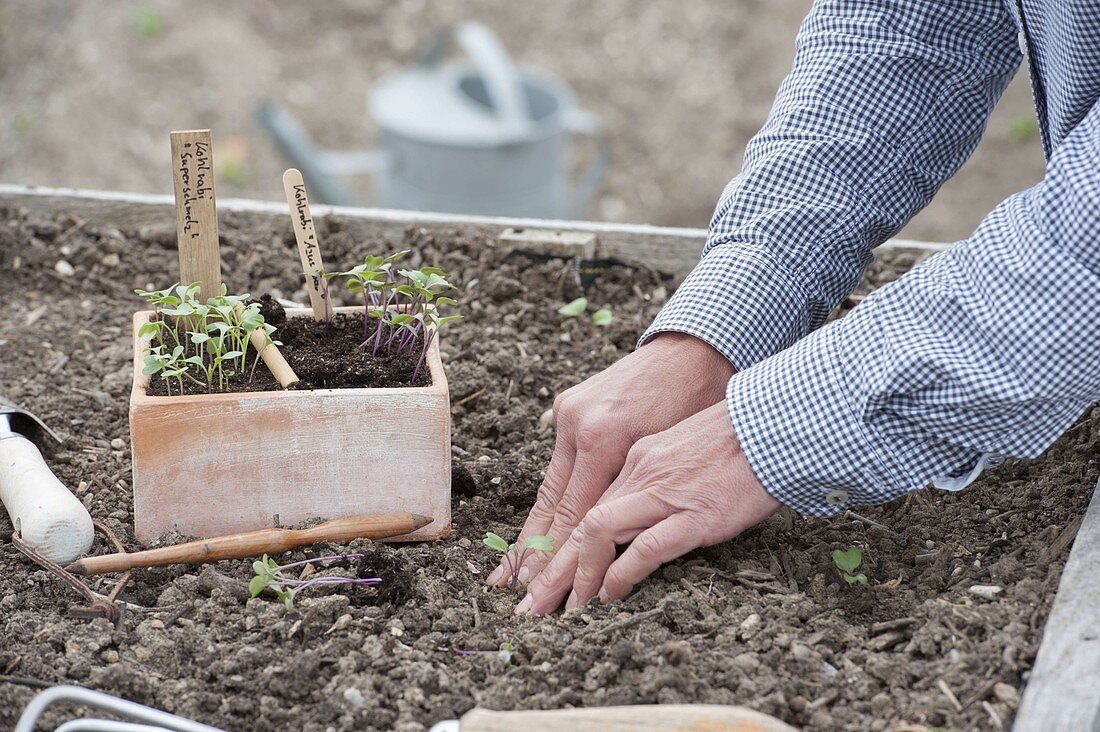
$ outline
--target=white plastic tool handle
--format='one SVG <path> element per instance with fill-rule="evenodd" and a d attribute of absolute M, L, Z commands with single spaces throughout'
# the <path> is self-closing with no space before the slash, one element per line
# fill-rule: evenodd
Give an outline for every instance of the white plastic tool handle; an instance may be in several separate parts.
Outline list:
<path fill-rule="evenodd" d="M 10 434 L 0 440 L 0 497 L 14 526 L 24 540 L 48 558 L 62 565 L 68 564 L 86 553 L 91 547 L 94 531 L 92 520 L 86 508 L 53 474 L 32 442 L 19 435 Z"/>

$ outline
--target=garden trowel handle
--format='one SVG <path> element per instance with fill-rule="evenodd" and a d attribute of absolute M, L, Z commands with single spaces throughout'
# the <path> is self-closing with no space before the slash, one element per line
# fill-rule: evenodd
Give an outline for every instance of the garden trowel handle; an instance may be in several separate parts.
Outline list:
<path fill-rule="evenodd" d="M 474 709 L 464 715 L 460 721 L 441 722 L 432 728 L 432 732 L 513 732 L 517 729 L 537 729 L 547 732 L 795 732 L 794 728 L 770 716 L 738 706 L 712 705 L 640 705 L 596 708 L 502 712 Z"/>
<path fill-rule="evenodd" d="M 94 527 L 87 509 L 52 473 L 35 444 L 21 435 L 12 431 L 6 414 L 0 414 L 0 497 L 15 528 L 24 540 L 48 558 L 60 564 L 69 563 L 89 550 L 93 541 Z"/>

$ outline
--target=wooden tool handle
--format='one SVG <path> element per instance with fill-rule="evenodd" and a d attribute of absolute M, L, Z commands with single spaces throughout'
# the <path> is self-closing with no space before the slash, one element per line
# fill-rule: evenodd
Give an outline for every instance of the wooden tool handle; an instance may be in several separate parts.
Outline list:
<path fill-rule="evenodd" d="M 296 374 L 274 342 L 271 342 L 269 337 L 264 330 L 257 328 L 250 333 L 250 342 L 272 374 L 285 389 L 297 383 L 299 379 Z M 243 304 L 237 303 L 234 310 L 239 316 L 244 310 Z"/>
<path fill-rule="evenodd" d="M 124 571 L 139 567 L 202 563 L 280 553 L 296 547 L 323 541 L 344 542 L 359 538 L 380 539 L 410 533 L 432 521 L 429 517 L 407 514 L 364 516 L 338 519 L 300 530 L 272 528 L 196 541 L 174 546 L 131 553 L 122 553 L 84 558 L 73 563 L 67 569 L 75 575 L 92 575 Z"/>
<path fill-rule="evenodd" d="M 61 563 L 69 562 L 88 551 L 92 544 L 94 529 L 90 514 L 81 501 L 66 488 L 50 470 L 36 446 L 24 437 L 13 434 L 0 439 L 0 497 L 15 529 L 19 531 L 25 541 L 49 559 Z"/>
<path fill-rule="evenodd" d="M 797 732 L 794 728 L 768 715 L 741 707 L 717 705 L 641 705 L 578 709 L 503 712 L 475 709 L 462 716 L 460 727 L 461 732 L 513 732 L 517 729 L 539 729 L 548 732 L 781 732 Z"/>

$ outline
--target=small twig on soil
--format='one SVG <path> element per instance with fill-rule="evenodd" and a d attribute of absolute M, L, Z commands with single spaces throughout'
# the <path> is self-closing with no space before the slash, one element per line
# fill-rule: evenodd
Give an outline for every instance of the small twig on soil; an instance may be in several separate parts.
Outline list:
<path fill-rule="evenodd" d="M 1055 559 L 1057 559 L 1074 540 L 1084 520 L 1084 516 L 1081 515 L 1069 522 L 1061 531 L 1044 552 L 1042 559 L 1044 563 L 1048 563 Z"/>
<path fill-rule="evenodd" d="M 808 703 L 806 707 L 807 711 L 813 711 L 823 706 L 829 705 L 839 698 L 839 691 L 834 689 L 826 693 L 817 699 Z"/>
<path fill-rule="evenodd" d="M 944 679 L 941 678 L 937 680 L 937 686 L 952 705 L 957 712 L 963 712 L 963 707 L 957 697 L 949 687 Z"/>
<path fill-rule="evenodd" d="M 780 558 L 784 573 L 787 577 L 790 590 L 795 593 L 801 592 L 799 586 L 792 569 L 789 550 L 785 546 L 780 549 Z"/>
<path fill-rule="evenodd" d="M 717 614 L 713 607 L 713 599 L 703 592 L 693 584 L 685 577 L 679 580 L 680 585 L 690 592 L 699 602 L 702 609 L 704 610 L 704 614 L 713 618 Z"/>
<path fill-rule="evenodd" d="M 992 691 L 997 682 L 995 679 L 987 681 L 979 690 L 979 691 L 963 704 L 963 708 L 968 708 L 988 696 Z"/>
<path fill-rule="evenodd" d="M 587 636 L 608 634 L 618 630 L 624 629 L 645 621 L 649 619 L 663 614 L 670 600 L 666 598 L 659 603 L 656 607 L 631 616 L 602 627 L 588 631 L 585 635 Z"/>
<path fill-rule="evenodd" d="M 186 603 L 175 609 L 167 619 L 163 621 L 165 628 L 169 628 L 179 620 L 190 613 L 195 609 L 195 605 L 193 601 Z"/>
<path fill-rule="evenodd" d="M 51 687 L 54 683 L 31 678 L 5 675 L 0 675 L 0 683 L 7 683 L 43 689 Z"/>
<path fill-rule="evenodd" d="M 509 400 L 513 392 L 515 385 L 514 379 L 510 379 L 507 389 L 506 388 L 505 400 Z"/>
<path fill-rule="evenodd" d="M 886 526 L 880 523 L 856 513 L 853 511 L 849 510 L 846 511 L 846 515 L 853 519 L 866 525 L 875 527 L 889 531 L 890 529 Z"/>
<path fill-rule="evenodd" d="M 480 626 L 481 620 L 479 605 L 478 605 L 476 597 L 471 597 L 471 604 L 473 612 L 473 626 L 476 630 Z"/>
<path fill-rule="evenodd" d="M 872 624 L 870 631 L 870 635 L 877 635 L 891 631 L 900 630 L 916 624 L 920 621 L 916 618 L 910 616 L 888 621 L 885 621 Z"/>
<path fill-rule="evenodd" d="M 1003 722 L 999 715 L 988 701 L 983 701 L 982 706 L 989 716 L 993 724 L 998 730 L 1002 730 L 1004 726 Z"/>
<path fill-rule="evenodd" d="M 487 390 L 483 388 L 465 397 L 452 405 L 452 408 L 456 408 L 464 405 L 469 402 L 478 398 L 483 395 Z"/>

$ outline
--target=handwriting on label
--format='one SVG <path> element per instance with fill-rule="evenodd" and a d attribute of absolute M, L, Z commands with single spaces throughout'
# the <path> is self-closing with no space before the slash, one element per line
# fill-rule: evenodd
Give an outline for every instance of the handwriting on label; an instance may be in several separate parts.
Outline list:
<path fill-rule="evenodd" d="M 194 215 L 194 207 L 197 201 L 206 201 L 212 198 L 212 186 L 208 184 L 213 174 L 209 144 L 200 141 L 183 143 L 177 163 L 180 172 L 183 216 L 183 229 L 192 239 L 200 236 L 200 222 Z"/>
<path fill-rule="evenodd" d="M 306 234 L 303 245 L 308 270 L 307 274 L 311 277 L 311 283 L 314 291 L 318 292 L 322 300 L 328 300 L 327 288 L 321 286 L 321 278 L 317 273 L 321 268 L 318 262 L 318 248 L 314 224 L 308 210 L 308 201 L 304 184 L 293 185 L 295 209 L 300 229 Z"/>

